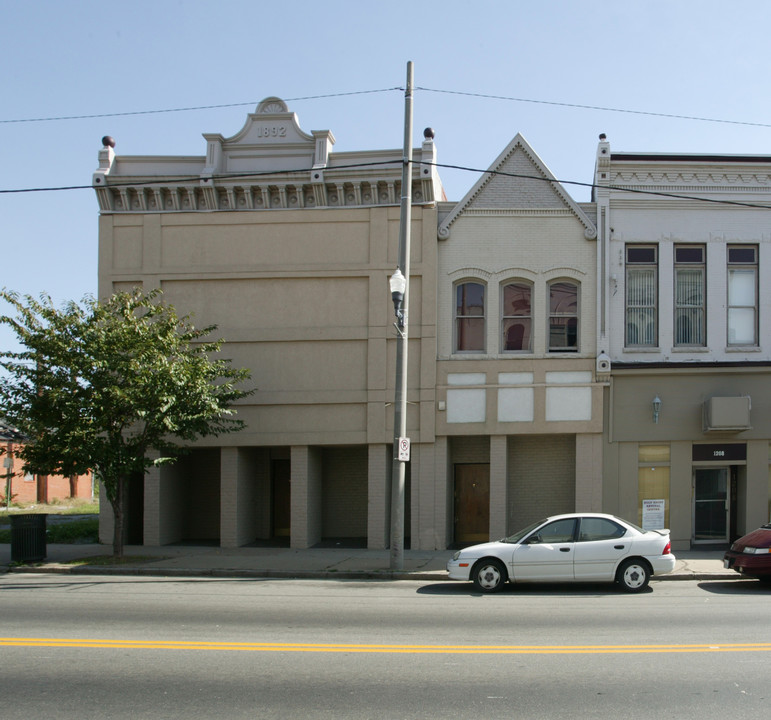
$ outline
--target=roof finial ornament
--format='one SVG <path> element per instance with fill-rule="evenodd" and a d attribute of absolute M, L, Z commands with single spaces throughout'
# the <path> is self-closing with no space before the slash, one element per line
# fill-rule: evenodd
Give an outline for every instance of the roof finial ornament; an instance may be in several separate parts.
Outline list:
<path fill-rule="evenodd" d="M 114 138 L 108 135 L 107 135 L 102 138 L 102 141 L 103 147 L 109 147 L 114 149 L 116 143 Z"/>

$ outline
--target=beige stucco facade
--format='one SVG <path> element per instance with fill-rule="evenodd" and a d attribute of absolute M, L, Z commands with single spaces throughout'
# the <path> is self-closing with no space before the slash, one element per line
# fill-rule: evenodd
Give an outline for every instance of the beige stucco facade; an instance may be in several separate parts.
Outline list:
<path fill-rule="evenodd" d="M 223 352 L 237 366 L 250 368 L 257 392 L 236 407 L 246 426 L 242 432 L 202 441 L 176 464 L 153 469 L 132 490 L 128 540 L 153 545 L 200 540 L 229 547 L 288 538 L 292 547 L 308 547 L 324 541 L 361 542 L 372 548 L 387 547 L 395 371 L 395 332 L 388 279 L 397 266 L 401 186 L 401 151 L 333 154 L 334 137 L 328 130 L 306 134 L 283 102 L 272 97 L 261 104 L 235 136 L 206 135 L 206 156 L 185 158 L 123 158 L 106 144 L 93 182 L 100 202 L 99 247 L 99 295 L 137 286 L 163 289 L 165 299 L 200 325 L 217 324 L 217 335 L 227 340 Z M 434 538 L 420 526 L 430 498 L 419 496 L 417 476 L 432 471 L 431 462 L 422 462 L 422 447 L 434 440 L 437 204 L 443 193 L 433 165 L 434 145 L 429 137 L 414 153 L 410 302 L 409 431 L 413 445 L 407 536 Z M 103 514 L 102 535 L 108 538 L 110 518 Z"/>

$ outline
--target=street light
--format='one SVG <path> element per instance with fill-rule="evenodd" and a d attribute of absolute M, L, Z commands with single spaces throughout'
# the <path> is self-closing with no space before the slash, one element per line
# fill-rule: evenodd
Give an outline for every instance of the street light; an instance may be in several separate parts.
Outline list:
<path fill-rule="evenodd" d="M 404 328 L 404 314 L 402 308 L 403 301 L 407 283 L 406 279 L 398 267 L 389 280 L 389 284 L 393 301 L 395 314 L 397 318 L 397 323 L 400 330 Z"/>
<path fill-rule="evenodd" d="M 658 395 L 656 395 L 652 402 L 653 414 L 653 422 L 658 425 L 660 409 L 661 411 L 662 402 Z"/>

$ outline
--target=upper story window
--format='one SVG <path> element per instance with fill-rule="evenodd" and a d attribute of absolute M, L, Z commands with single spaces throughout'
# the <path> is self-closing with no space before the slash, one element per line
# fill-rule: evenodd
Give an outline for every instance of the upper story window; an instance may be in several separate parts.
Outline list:
<path fill-rule="evenodd" d="M 484 352 L 485 348 L 485 287 L 482 283 L 474 282 L 463 282 L 455 285 L 455 352 Z"/>
<path fill-rule="evenodd" d="M 532 352 L 532 286 L 528 283 L 519 281 L 503 285 L 502 290 L 501 326 L 502 334 L 501 347 L 503 352 Z"/>
<path fill-rule="evenodd" d="M 679 346 L 706 346 L 705 310 L 706 298 L 706 270 L 705 247 L 700 245 L 675 245 L 674 274 L 675 278 L 674 299 L 674 345 Z"/>
<path fill-rule="evenodd" d="M 758 251 L 755 245 L 729 245 L 727 249 L 727 345 L 738 345 L 753 346 L 758 344 L 757 328 L 758 324 Z"/>
<path fill-rule="evenodd" d="M 549 284 L 549 321 L 548 348 L 549 352 L 578 352 L 578 284 L 568 281 L 557 281 Z"/>
<path fill-rule="evenodd" d="M 626 292 L 625 315 L 625 347 L 656 347 L 658 343 L 657 317 L 658 265 L 657 245 L 646 246 L 628 245 L 626 249 L 626 279 L 625 286 Z"/>

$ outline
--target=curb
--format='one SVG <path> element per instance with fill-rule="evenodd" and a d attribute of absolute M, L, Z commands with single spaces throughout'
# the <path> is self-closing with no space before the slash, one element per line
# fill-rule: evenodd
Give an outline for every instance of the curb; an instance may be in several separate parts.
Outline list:
<path fill-rule="evenodd" d="M 342 580 L 374 580 L 387 581 L 408 580 L 431 581 L 450 581 L 443 571 L 430 572 L 380 571 L 312 571 L 230 569 L 217 568 L 201 569 L 142 567 L 76 566 L 56 564 L 30 566 L 9 566 L 4 569 L 7 574 L 52 574 L 75 575 L 101 575 L 155 577 L 201 577 L 224 578 Z"/>
<path fill-rule="evenodd" d="M 454 582 L 442 571 L 415 572 L 386 570 L 378 571 L 365 570 L 359 571 L 303 571 L 211 568 L 206 570 L 185 568 L 83 566 L 70 566 L 62 564 L 6 566 L 5 573 L 33 574 L 98 575 L 151 577 L 199 577 L 212 578 L 283 579 L 408 581 Z M 734 572 L 681 572 L 651 577 L 651 582 L 668 581 L 728 581 L 749 579 Z"/>

